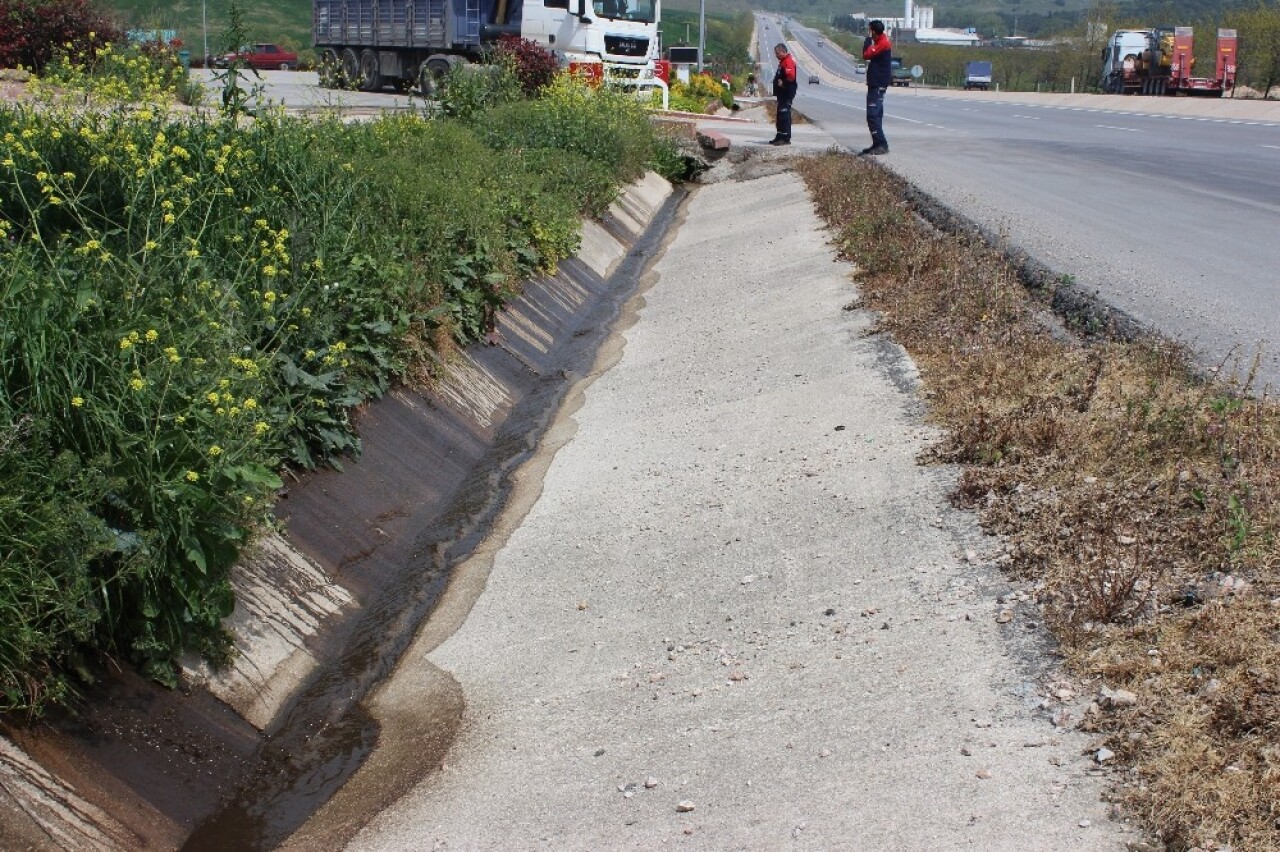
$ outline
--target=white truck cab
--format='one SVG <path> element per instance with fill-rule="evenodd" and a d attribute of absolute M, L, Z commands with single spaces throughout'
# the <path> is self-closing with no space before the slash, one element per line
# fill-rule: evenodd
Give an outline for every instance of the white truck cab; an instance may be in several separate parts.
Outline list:
<path fill-rule="evenodd" d="M 521 35 L 563 55 L 569 64 L 603 63 L 607 75 L 633 76 L 646 70 L 651 74 L 658 54 L 658 22 L 660 15 L 660 0 L 524 0 L 521 23 Z"/>

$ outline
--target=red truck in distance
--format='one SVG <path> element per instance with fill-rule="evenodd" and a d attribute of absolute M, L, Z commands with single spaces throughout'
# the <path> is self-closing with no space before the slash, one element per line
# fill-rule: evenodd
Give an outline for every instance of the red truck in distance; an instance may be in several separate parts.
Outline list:
<path fill-rule="evenodd" d="M 273 43 L 260 43 L 244 48 L 238 52 L 218 57 L 214 60 L 215 67 L 228 68 L 234 60 L 241 59 L 251 67 L 260 70 L 296 70 L 299 58 L 295 52 L 287 51 Z"/>

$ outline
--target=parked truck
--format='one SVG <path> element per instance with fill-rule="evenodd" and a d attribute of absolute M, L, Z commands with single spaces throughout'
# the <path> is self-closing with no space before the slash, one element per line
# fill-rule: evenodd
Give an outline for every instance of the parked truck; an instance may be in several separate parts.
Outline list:
<path fill-rule="evenodd" d="M 416 85 L 426 96 L 434 91 L 436 81 L 457 64 L 480 59 L 484 48 L 506 34 L 528 39 L 551 49 L 566 66 L 622 81 L 652 80 L 657 55 L 660 0 L 313 0 L 313 39 L 320 56 L 322 80 L 345 81 L 365 91 L 377 91 L 389 85 L 404 87 Z"/>
<path fill-rule="evenodd" d="M 913 77 L 909 69 L 903 67 L 901 58 L 896 57 L 892 57 L 890 61 L 891 67 L 891 85 L 899 87 L 909 87 L 912 81 Z"/>
<path fill-rule="evenodd" d="M 1236 29 L 1218 29 L 1215 76 L 1211 77 L 1193 77 L 1193 29 L 1188 27 L 1118 30 L 1111 35 L 1102 53 L 1101 86 L 1104 92 L 1115 94 L 1174 95 L 1182 94 L 1218 97 L 1233 89 L 1235 84 L 1238 42 Z"/>
<path fill-rule="evenodd" d="M 968 62 L 966 69 L 966 74 L 964 86 L 965 90 L 979 89 L 984 91 L 988 90 L 992 82 L 993 65 L 990 61 L 975 61 Z"/>

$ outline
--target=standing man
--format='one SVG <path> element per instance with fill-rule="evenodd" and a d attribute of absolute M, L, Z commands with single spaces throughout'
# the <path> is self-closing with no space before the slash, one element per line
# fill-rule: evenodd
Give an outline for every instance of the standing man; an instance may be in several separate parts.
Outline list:
<path fill-rule="evenodd" d="M 797 68 L 795 60 L 790 54 L 785 44 L 779 43 L 774 48 L 777 61 L 777 69 L 773 82 L 773 95 L 777 98 L 776 119 L 776 136 L 769 144 L 777 146 L 791 144 L 792 104 L 797 92 Z"/>
<path fill-rule="evenodd" d="M 886 36 L 884 23 L 879 19 L 869 22 L 869 34 L 864 41 L 863 57 L 867 62 L 865 79 L 867 87 L 866 104 L 866 116 L 872 142 L 871 146 L 861 151 L 862 155 L 880 155 L 889 153 L 887 141 L 882 128 L 885 92 L 892 82 L 891 51 L 891 40 Z"/>

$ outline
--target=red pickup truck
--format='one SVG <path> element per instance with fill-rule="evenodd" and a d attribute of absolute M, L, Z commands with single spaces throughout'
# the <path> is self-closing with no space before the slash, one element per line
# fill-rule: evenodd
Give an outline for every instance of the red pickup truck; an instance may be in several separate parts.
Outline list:
<path fill-rule="evenodd" d="M 214 61 L 215 67 L 226 68 L 239 58 L 255 69 L 266 70 L 276 69 L 283 70 L 296 70 L 298 63 L 297 53 L 283 50 L 279 45 L 268 43 L 260 43 L 245 48 L 237 52 L 218 57 Z"/>

